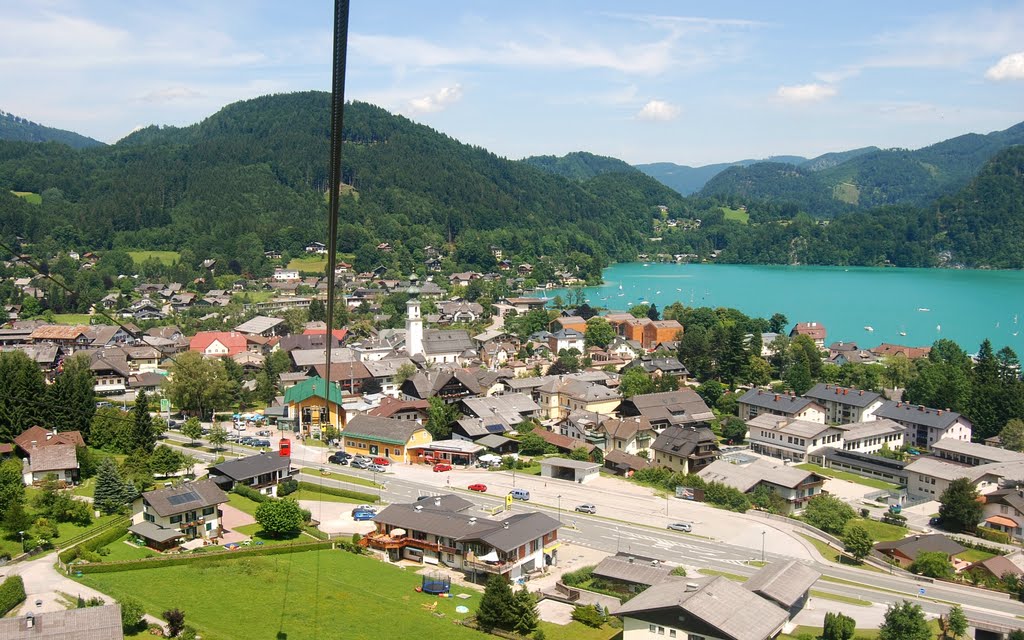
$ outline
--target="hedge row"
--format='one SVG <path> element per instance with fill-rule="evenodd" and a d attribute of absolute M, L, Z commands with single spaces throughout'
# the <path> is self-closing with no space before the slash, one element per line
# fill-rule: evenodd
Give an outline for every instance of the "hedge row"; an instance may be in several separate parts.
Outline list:
<path fill-rule="evenodd" d="M 977 534 L 982 538 L 989 541 L 1006 544 L 1010 544 L 1010 536 L 1005 532 L 991 528 L 985 527 L 977 527 Z"/>
<path fill-rule="evenodd" d="M 376 494 L 372 494 L 349 490 L 325 486 L 308 482 L 300 481 L 299 488 L 318 493 L 335 496 L 349 498 L 355 501 L 360 502 L 373 503 L 378 502 L 379 498 Z"/>
<path fill-rule="evenodd" d="M 61 552 L 58 556 L 59 560 L 65 564 L 79 557 L 82 549 L 90 552 L 94 552 L 116 541 L 120 538 L 128 533 L 128 527 L 123 525 L 113 527 L 86 541 Z"/>
<path fill-rule="evenodd" d="M 7 577 L 0 586 L 0 618 L 20 605 L 26 598 L 26 594 L 23 581 L 20 575 Z"/>
<path fill-rule="evenodd" d="M 181 554 L 107 563 L 87 564 L 75 565 L 74 569 L 83 573 L 101 573 L 118 572 L 189 564 L 205 560 L 210 561 L 219 561 L 226 558 L 265 556 L 332 548 L 332 542 L 313 542 L 285 545 L 273 545 L 258 547 L 243 548 L 233 551 L 226 550 L 219 552 L 192 554 Z"/>
<path fill-rule="evenodd" d="M 273 497 L 259 492 L 246 485 L 236 483 L 232 489 L 232 492 L 247 498 L 255 502 L 260 503 L 275 499 Z"/>

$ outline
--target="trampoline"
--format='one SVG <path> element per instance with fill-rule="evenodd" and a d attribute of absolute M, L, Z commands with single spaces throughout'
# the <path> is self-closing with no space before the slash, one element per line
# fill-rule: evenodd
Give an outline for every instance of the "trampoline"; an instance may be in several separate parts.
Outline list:
<path fill-rule="evenodd" d="M 433 572 L 429 574 L 423 575 L 421 587 L 422 592 L 435 595 L 446 594 L 450 593 L 450 588 L 451 578 L 439 572 Z"/>

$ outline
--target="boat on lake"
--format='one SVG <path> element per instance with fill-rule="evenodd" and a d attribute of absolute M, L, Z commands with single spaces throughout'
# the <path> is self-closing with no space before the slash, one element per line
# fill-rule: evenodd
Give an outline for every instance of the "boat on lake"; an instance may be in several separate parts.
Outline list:
<path fill-rule="evenodd" d="M 869 326 L 864 326 L 864 330 L 869 332 L 873 332 L 874 330 L 872 326 L 868 325 Z"/>
<path fill-rule="evenodd" d="M 922 312 L 928 312 L 931 310 L 928 308 L 920 307 L 922 308 L 918 308 L 917 311 Z"/>

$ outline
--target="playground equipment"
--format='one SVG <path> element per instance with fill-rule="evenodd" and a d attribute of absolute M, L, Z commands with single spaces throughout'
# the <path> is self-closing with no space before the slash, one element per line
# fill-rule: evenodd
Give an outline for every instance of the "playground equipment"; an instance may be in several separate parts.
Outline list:
<path fill-rule="evenodd" d="M 445 596 L 450 593 L 451 578 L 439 572 L 433 572 L 422 576 L 421 591 L 428 594 Z"/>

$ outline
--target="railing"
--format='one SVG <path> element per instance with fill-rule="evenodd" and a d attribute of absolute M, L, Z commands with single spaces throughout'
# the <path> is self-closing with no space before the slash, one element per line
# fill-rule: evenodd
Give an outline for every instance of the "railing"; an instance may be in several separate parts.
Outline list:
<path fill-rule="evenodd" d="M 62 540 L 55 541 L 54 547 L 58 550 L 64 550 L 87 540 L 113 527 L 131 525 L 130 517 L 124 516 L 120 518 L 116 518 L 106 523 L 95 528 L 91 529 L 71 538 Z"/>

